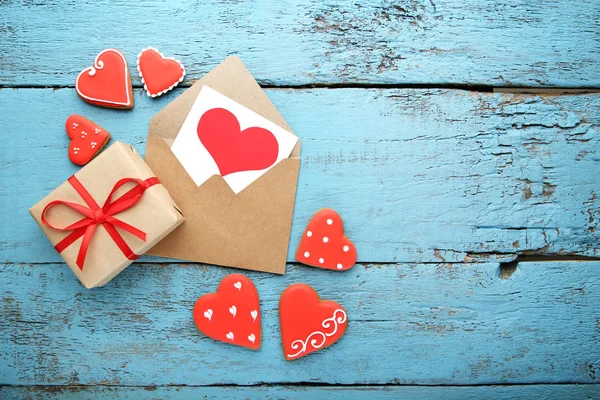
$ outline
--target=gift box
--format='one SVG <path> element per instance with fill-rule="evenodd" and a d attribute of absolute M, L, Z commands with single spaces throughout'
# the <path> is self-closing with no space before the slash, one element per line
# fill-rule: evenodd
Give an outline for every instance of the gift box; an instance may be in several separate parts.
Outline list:
<path fill-rule="evenodd" d="M 184 218 L 169 194 L 149 167 L 131 145 L 116 142 L 42 200 L 30 209 L 31 214 L 49 240 L 81 282 L 87 288 L 103 286 L 183 222 Z"/>

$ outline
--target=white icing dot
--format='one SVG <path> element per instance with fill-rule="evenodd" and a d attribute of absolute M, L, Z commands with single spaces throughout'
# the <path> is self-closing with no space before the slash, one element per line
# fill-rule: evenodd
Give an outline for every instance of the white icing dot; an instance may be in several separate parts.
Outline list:
<path fill-rule="evenodd" d="M 326 243 L 330 240 L 329 239 L 328 237 L 323 237 L 323 242 Z"/>
<path fill-rule="evenodd" d="M 338 263 L 337 266 L 338 269 L 342 269 L 343 267 L 343 265 Z"/>
<path fill-rule="evenodd" d="M 343 250 L 344 252 L 348 252 L 349 250 L 349 246 L 345 245 L 343 248 Z"/>
<path fill-rule="evenodd" d="M 306 235 L 308 236 L 306 237 L 311 237 L 312 235 L 312 231 L 307 231 Z"/>
<path fill-rule="evenodd" d="M 310 257 L 310 254 L 307 250 L 304 254 L 305 259 L 306 258 Z"/>
<path fill-rule="evenodd" d="M 332 225 L 333 222 L 332 219 L 327 219 L 327 223 L 328 225 Z"/>
<path fill-rule="evenodd" d="M 324 263 L 324 259 L 322 258 L 320 258 L 319 261 L 320 264 L 323 264 Z"/>

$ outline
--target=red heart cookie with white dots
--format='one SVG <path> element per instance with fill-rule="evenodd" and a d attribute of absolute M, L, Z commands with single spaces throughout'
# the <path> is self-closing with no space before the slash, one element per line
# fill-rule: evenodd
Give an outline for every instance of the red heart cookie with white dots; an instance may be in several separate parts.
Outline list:
<path fill-rule="evenodd" d="M 71 140 L 68 152 L 69 158 L 75 165 L 84 165 L 96 156 L 103 149 L 110 139 L 110 133 L 100 126 L 93 122 L 79 115 L 74 114 L 69 116 L 66 122 L 66 131 L 68 136 Z"/>
<path fill-rule="evenodd" d="M 134 104 L 131 80 L 126 60 L 122 53 L 115 49 L 107 49 L 98 54 L 94 62 L 94 65 L 83 70 L 78 76 L 76 80 L 76 91 L 81 98 L 88 103 L 103 107 L 127 109 L 133 108 Z"/>
<path fill-rule="evenodd" d="M 333 209 L 322 209 L 315 214 L 310 221 L 303 235 L 296 253 L 296 260 L 304 264 L 320 268 L 334 270 L 338 271 L 343 270 L 347 270 L 353 267 L 357 259 L 357 253 L 354 245 L 344 234 L 343 222 L 340 216 Z"/>
<path fill-rule="evenodd" d="M 148 47 L 139 54 L 137 62 L 139 75 L 143 83 L 148 96 L 153 97 L 159 96 L 169 91 L 178 85 L 183 79 L 185 75 L 185 70 L 182 64 L 177 59 L 164 57 L 162 53 L 152 47 Z"/>
<path fill-rule="evenodd" d="M 259 349 L 261 341 L 260 306 L 257 291 L 252 281 L 244 275 L 238 274 L 231 274 L 224 278 L 219 285 L 217 292 L 204 295 L 197 300 L 193 310 L 193 319 L 198 329 L 207 336 L 220 341 L 252 349 Z"/>
<path fill-rule="evenodd" d="M 336 302 L 329 300 L 320 300 L 319 296 L 313 288 L 305 284 L 293 284 L 282 293 L 279 305 L 281 333 L 282 337 L 284 356 L 286 360 L 293 360 L 329 346 L 338 341 L 345 333 L 347 326 L 347 315 L 343 307 Z"/>

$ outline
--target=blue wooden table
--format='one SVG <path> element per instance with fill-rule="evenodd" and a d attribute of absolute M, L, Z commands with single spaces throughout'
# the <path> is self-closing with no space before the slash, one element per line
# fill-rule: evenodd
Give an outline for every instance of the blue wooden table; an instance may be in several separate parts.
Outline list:
<path fill-rule="evenodd" d="M 0 261 L 0 398 L 273 398 L 492 399 L 535 398 L 576 399 L 600 397 L 600 85 L 600 3 L 596 1 L 435 0 L 279 1 L 24 1 L 0 0 Z M 197 332 L 190 315 L 199 295 L 214 291 L 220 279 L 234 269 L 144 257 L 102 289 L 84 290 L 29 216 L 26 210 L 78 169 L 67 160 L 64 122 L 70 113 L 81 113 L 107 128 L 115 139 L 132 143 L 143 154 L 149 118 L 227 56 L 234 54 L 242 59 L 303 142 L 301 171 L 286 276 L 249 272 L 261 295 L 264 341 L 258 352 L 217 343 Z M 148 44 L 182 60 L 188 72 L 186 83 L 161 99 L 148 99 L 135 75 L 135 109 L 122 112 L 93 107 L 79 100 L 73 88 L 76 75 L 105 47 L 118 47 L 134 67 L 137 53 Z M 305 282 L 346 307 L 350 320 L 346 336 L 334 346 L 294 362 L 283 361 L 276 308 L 281 291 L 294 282 Z M 346 273 L 322 271 L 293 263 L 294 250 L 307 220 L 320 207 L 333 207 L 345 218 L 347 233 L 357 245 L 360 263 Z"/>

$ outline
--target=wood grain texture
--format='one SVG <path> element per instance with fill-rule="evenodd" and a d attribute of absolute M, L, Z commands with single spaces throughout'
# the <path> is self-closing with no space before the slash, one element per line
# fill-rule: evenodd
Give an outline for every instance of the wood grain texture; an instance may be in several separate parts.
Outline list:
<path fill-rule="evenodd" d="M 268 400 L 281 399 L 300 400 L 361 399 L 396 400 L 409 399 L 432 400 L 511 400 L 520 399 L 569 400 L 591 400 L 600 397 L 600 385 L 556 385 L 452 387 L 382 386 L 334 386 L 330 387 L 314 386 L 301 387 L 297 386 L 220 387 L 108 387 L 104 386 L 86 387 L 77 386 L 65 387 L 50 386 L 42 387 L 0 387 L 0 397 L 11 399 L 45 400 L 60 399 L 68 400 L 97 398 L 108 399 L 121 399 L 126 398 L 144 400 L 174 399 L 178 400 L 217 399 L 221 400 L 238 399 L 263 399 Z"/>
<path fill-rule="evenodd" d="M 4 0 L 0 2 L 0 85 L 73 85 L 78 72 L 90 65 L 98 52 L 110 46 L 122 49 L 132 67 L 140 50 L 149 45 L 156 46 L 166 54 L 180 58 L 188 72 L 187 79 L 197 79 L 229 55 L 239 55 L 263 85 L 290 85 L 356 83 L 381 84 L 468 84 L 506 86 L 600 87 L 600 49 L 598 40 L 600 4 L 597 0 L 522 1 L 502 0 L 365 0 L 327 3 L 319 0 L 249 1 L 174 1 L 146 0 L 143 7 L 129 0 L 105 1 L 89 0 L 65 3 Z M 135 73 L 134 82 L 140 84 Z"/>
<path fill-rule="evenodd" d="M 243 398 L 512 399 L 516 398 L 593 399 L 600 397 L 600 262 L 519 263 L 514 272 L 497 264 L 520 255 L 599 256 L 600 128 L 600 95 L 544 96 L 480 93 L 432 89 L 272 89 L 267 92 L 303 142 L 302 165 L 290 247 L 290 260 L 308 218 L 322 206 L 339 210 L 363 263 L 343 274 L 292 265 L 284 277 L 249 272 L 259 289 L 263 316 L 263 347 L 258 353 L 217 343 L 197 332 L 190 314 L 197 296 L 215 290 L 221 277 L 236 270 L 195 264 L 159 264 L 162 260 L 145 256 L 104 288 L 88 291 L 81 287 L 28 215 L 27 209 L 78 169 L 67 161 L 64 122 L 70 113 L 80 113 L 108 128 L 116 139 L 132 143 L 143 153 L 148 119 L 182 91 L 151 101 L 137 89 L 135 110 L 124 112 L 99 109 L 80 102 L 72 89 L 4 89 L 0 90 L 0 261 L 0 398 L 119 398 L 151 399 Z M 138 52 L 149 44 L 182 61 L 188 70 L 186 86 L 232 54 L 240 56 L 261 84 L 269 86 L 458 86 L 600 88 L 600 3 L 594 0 L 521 1 L 503 0 L 360 0 L 349 2 L 244 0 L 166 1 L 87 0 L 66 2 L 0 0 L 0 87 L 73 87 L 76 75 L 104 48 L 114 46 L 126 53 L 135 86 L 141 86 L 134 66 Z M 337 300 L 347 308 L 351 320 L 346 336 L 336 345 L 295 362 L 283 361 L 276 305 L 285 286 L 298 282 L 310 283 L 326 298 Z"/>
<path fill-rule="evenodd" d="M 422 264 L 358 265 L 346 273 L 290 266 L 285 277 L 248 272 L 260 295 L 263 342 L 259 352 L 217 342 L 198 333 L 190 314 L 198 296 L 215 290 L 219 281 L 233 269 L 194 265 L 134 264 L 104 288 L 90 291 L 83 288 L 64 264 L 23 265 L 10 263 L 0 270 L 0 282 L 3 288 L 0 324 L 0 384 L 37 385 L 121 385 L 125 386 L 170 385 L 248 385 L 274 383 L 466 385 L 509 383 L 597 383 L 600 358 L 600 262 L 522 263 L 508 279 L 499 276 L 499 264 Z M 346 308 L 350 322 L 345 336 L 335 345 L 294 362 L 285 361 L 282 356 L 277 308 L 280 294 L 289 284 L 307 282 L 325 299 L 334 299 Z"/>
<path fill-rule="evenodd" d="M 288 259 L 292 260 L 300 235 L 313 213 L 324 206 L 336 209 L 345 221 L 347 234 L 356 244 L 360 262 L 463 262 L 513 259 L 517 254 L 598 256 L 600 165 L 597 150 L 600 146 L 600 95 L 547 96 L 475 93 L 455 90 L 421 89 L 333 89 L 291 90 L 273 89 L 267 92 L 303 142 L 301 170 Z M 144 152 L 148 119 L 179 93 L 181 89 L 159 100 L 150 100 L 137 89 L 135 110 L 121 113 L 84 104 L 71 89 L 4 89 L 0 91 L 0 129 L 8 139 L 0 148 L 0 179 L 5 187 L 0 193 L 0 259 L 9 262 L 57 262 L 61 260 L 29 215 L 27 210 L 77 170 L 67 159 L 68 140 L 64 131 L 64 122 L 70 113 L 80 113 L 108 129 L 117 140 L 133 143 L 140 152 Z"/>

